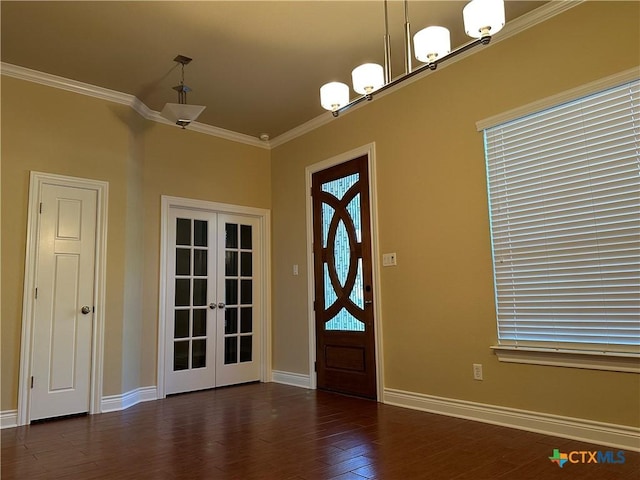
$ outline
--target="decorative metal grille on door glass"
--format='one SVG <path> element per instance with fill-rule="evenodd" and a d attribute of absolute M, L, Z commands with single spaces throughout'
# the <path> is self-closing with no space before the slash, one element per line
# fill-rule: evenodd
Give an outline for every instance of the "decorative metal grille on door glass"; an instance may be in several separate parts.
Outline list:
<path fill-rule="evenodd" d="M 176 218 L 175 284 L 174 353 L 173 371 L 201 368 L 206 367 L 207 337 L 207 265 L 209 257 L 208 221 Z"/>
<path fill-rule="evenodd" d="M 253 349 L 253 251 L 252 226 L 232 223 L 225 223 L 225 304 L 224 353 L 224 364 L 251 362 Z"/>
<path fill-rule="evenodd" d="M 329 194 L 322 197 L 322 237 L 325 256 L 323 277 L 325 306 L 328 320 L 325 324 L 325 330 L 354 331 L 365 331 L 365 324 L 357 318 L 364 310 L 361 222 L 361 214 L 359 186 L 359 173 L 321 184 L 321 190 Z"/>

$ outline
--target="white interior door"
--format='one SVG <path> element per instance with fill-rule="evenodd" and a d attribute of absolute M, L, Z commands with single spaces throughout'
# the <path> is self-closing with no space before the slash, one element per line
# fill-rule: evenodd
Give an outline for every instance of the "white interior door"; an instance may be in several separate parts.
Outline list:
<path fill-rule="evenodd" d="M 37 295 L 34 304 L 34 325 L 32 358 L 30 408 L 30 420 L 80 413 L 89 411 L 92 352 L 92 334 L 94 310 L 94 279 L 96 239 L 97 191 L 88 189 L 44 184 L 41 190 L 36 275 Z"/>
<path fill-rule="evenodd" d="M 262 277 L 260 251 L 261 234 L 258 219 L 236 215 L 218 214 L 218 258 L 224 260 L 218 262 L 218 299 L 225 299 L 218 306 L 216 361 L 216 386 L 220 386 L 260 380 L 261 336 L 259 316 L 262 306 L 259 291 L 259 282 Z"/>
<path fill-rule="evenodd" d="M 252 381 L 260 380 L 260 333 L 258 317 L 262 307 L 258 294 L 260 234 L 258 220 L 248 217 L 223 215 L 218 213 L 172 207 L 168 216 L 168 240 L 166 265 L 165 346 L 165 394 L 172 394 Z"/>

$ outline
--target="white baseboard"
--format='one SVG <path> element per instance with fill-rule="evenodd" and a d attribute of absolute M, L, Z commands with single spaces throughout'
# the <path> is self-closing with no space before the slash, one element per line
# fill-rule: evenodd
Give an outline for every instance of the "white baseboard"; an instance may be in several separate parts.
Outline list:
<path fill-rule="evenodd" d="M 17 410 L 8 410 L 0 412 L 0 429 L 16 427 L 17 425 Z"/>
<path fill-rule="evenodd" d="M 565 417 L 543 413 L 529 411 L 434 396 L 385 388 L 384 393 L 384 403 L 423 411 L 477 421 L 591 443 L 634 451 L 640 451 L 640 428 L 592 421 L 584 419 Z"/>
<path fill-rule="evenodd" d="M 123 394 L 107 396 L 103 397 L 101 403 L 101 413 L 104 413 L 123 410 L 131 407 L 139 403 L 148 401 L 157 400 L 157 389 L 154 385 L 147 387 L 141 387 Z"/>
<path fill-rule="evenodd" d="M 277 383 L 284 384 L 299 387 L 310 389 L 311 388 L 311 384 L 309 375 L 273 370 L 272 373 L 272 382 Z"/>

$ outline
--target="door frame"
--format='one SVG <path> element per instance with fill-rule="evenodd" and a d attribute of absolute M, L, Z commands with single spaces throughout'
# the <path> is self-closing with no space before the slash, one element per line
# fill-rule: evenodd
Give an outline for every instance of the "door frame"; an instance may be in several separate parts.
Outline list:
<path fill-rule="evenodd" d="M 263 308 L 259 319 L 262 333 L 260 362 L 261 366 L 260 382 L 266 382 L 271 381 L 272 372 L 271 349 L 271 281 L 270 210 L 215 202 L 162 195 L 161 200 L 161 233 L 160 256 L 158 330 L 157 387 L 157 395 L 159 399 L 166 398 L 165 381 L 166 329 L 167 261 L 167 252 L 169 241 L 169 212 L 172 207 L 221 214 L 242 215 L 258 219 L 261 227 L 261 239 L 262 277 L 260 281 L 260 292 Z"/>
<path fill-rule="evenodd" d="M 316 352 L 315 312 L 313 307 L 315 295 L 314 256 L 313 255 L 313 217 L 312 174 L 365 155 L 368 157 L 371 242 L 374 303 L 374 330 L 377 391 L 377 401 L 382 401 L 384 388 L 383 361 L 382 312 L 380 278 L 377 198 L 377 187 L 375 149 L 375 142 L 373 142 L 306 167 L 307 216 L 306 214 L 307 232 L 308 312 L 309 338 L 309 386 L 312 390 L 317 388 L 317 374 L 315 370 Z"/>
<path fill-rule="evenodd" d="M 39 218 L 39 207 L 42 187 L 46 184 L 67 187 L 83 188 L 97 192 L 96 240 L 94 286 L 94 302 L 95 306 L 94 323 L 92 331 L 92 342 L 89 414 L 101 413 L 101 405 L 103 385 L 104 337 L 106 294 L 107 232 L 108 208 L 108 182 L 41 172 L 31 171 L 30 175 L 23 298 L 21 343 L 17 422 L 18 426 L 30 423 L 30 401 L 31 391 L 29 379 L 31 375 L 34 326 L 34 315 L 35 291 L 37 279 L 36 266 L 38 256 Z"/>

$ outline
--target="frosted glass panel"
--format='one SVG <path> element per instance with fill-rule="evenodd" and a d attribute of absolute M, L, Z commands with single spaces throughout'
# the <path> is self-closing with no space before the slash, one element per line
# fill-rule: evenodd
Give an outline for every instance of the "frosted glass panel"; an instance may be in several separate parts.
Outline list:
<path fill-rule="evenodd" d="M 325 305 L 325 309 L 328 309 L 337 300 L 337 296 L 335 291 L 331 283 L 329 276 L 328 266 L 325 262 L 324 267 L 324 287 Z"/>
<path fill-rule="evenodd" d="M 344 195 L 359 179 L 359 175 L 360 174 L 356 173 L 351 175 L 323 184 L 321 188 L 324 192 L 330 193 L 338 199 L 342 199 Z"/>
<path fill-rule="evenodd" d="M 346 309 L 342 308 L 334 318 L 329 321 L 325 323 L 325 329 L 328 330 L 355 331 L 364 331 L 365 327 L 364 323 L 357 319 L 350 313 Z"/>
<path fill-rule="evenodd" d="M 350 295 L 350 300 L 357 306 L 362 309 L 364 309 L 364 296 L 363 273 L 362 261 L 361 257 L 358 261 L 357 273 L 355 283 Z"/>
<path fill-rule="evenodd" d="M 354 224 L 355 231 L 356 235 L 356 239 L 359 244 L 362 240 L 361 231 L 361 217 L 360 196 L 359 192 L 351 201 L 347 206 L 347 210 Z"/>
<path fill-rule="evenodd" d="M 331 206 L 325 203 L 322 203 L 322 236 L 323 248 L 326 248 L 328 245 L 327 240 L 330 223 L 334 215 L 335 211 Z"/>
<path fill-rule="evenodd" d="M 344 222 L 341 219 L 338 224 L 334 245 L 334 257 L 336 272 L 342 287 L 344 287 L 346 280 L 351 260 L 350 244 Z"/>

